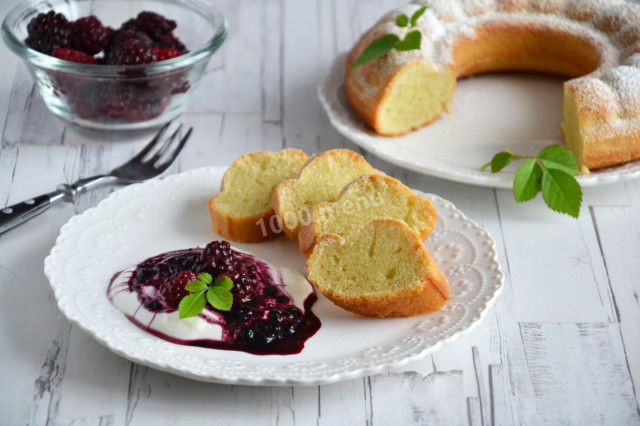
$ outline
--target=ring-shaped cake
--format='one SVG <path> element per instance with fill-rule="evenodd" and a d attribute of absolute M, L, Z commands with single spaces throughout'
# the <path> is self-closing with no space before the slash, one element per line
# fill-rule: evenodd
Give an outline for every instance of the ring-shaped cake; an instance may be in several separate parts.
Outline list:
<path fill-rule="evenodd" d="M 549 73 L 570 77 L 564 84 L 564 120 L 561 126 L 567 147 L 574 153 L 583 172 L 640 158 L 640 5 L 626 3 L 622 0 L 426 0 L 407 5 L 387 13 L 359 39 L 348 56 L 345 83 L 347 98 L 357 114 L 378 133 L 384 135 L 400 135 L 429 124 L 450 108 L 457 78 L 490 71 L 523 70 Z M 354 68 L 353 64 L 373 41 L 387 34 L 395 34 L 402 40 L 408 32 L 417 29 L 422 33 L 420 49 L 402 51 L 394 49 L 374 60 Z M 417 20 L 414 27 L 396 25 L 396 18 L 402 14 L 410 16 L 424 6 L 428 8 Z"/>

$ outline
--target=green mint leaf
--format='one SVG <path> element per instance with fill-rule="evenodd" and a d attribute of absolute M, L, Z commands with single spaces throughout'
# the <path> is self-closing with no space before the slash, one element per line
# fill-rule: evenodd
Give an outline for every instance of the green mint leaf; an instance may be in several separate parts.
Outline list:
<path fill-rule="evenodd" d="M 534 157 L 523 162 L 517 171 L 515 176 L 513 189 L 514 191 L 514 196 L 517 202 L 527 201 L 534 198 L 541 189 L 541 183 L 543 172 L 541 168 Z"/>
<path fill-rule="evenodd" d="M 551 169 L 560 170 L 572 176 L 578 174 L 579 170 L 575 157 L 572 152 L 563 146 L 555 145 L 551 145 L 542 149 L 538 155 L 538 158 L 546 169 Z"/>
<path fill-rule="evenodd" d="M 205 272 L 198 274 L 198 277 L 200 281 L 207 285 L 211 284 L 213 279 L 212 280 L 212 276 L 209 273 Z"/>
<path fill-rule="evenodd" d="M 214 286 L 223 288 L 223 289 L 227 290 L 231 290 L 233 287 L 233 281 L 227 276 L 220 276 L 222 277 L 217 278 L 214 284 Z"/>
<path fill-rule="evenodd" d="M 427 9 L 427 7 L 425 6 L 423 6 L 414 13 L 411 18 L 411 27 L 415 27 L 417 21 L 423 14 Z"/>
<path fill-rule="evenodd" d="M 582 191 L 580 186 L 574 177 L 562 170 L 548 168 L 544 173 L 542 177 L 542 191 L 543 197 L 547 205 L 553 210 L 561 213 L 565 213 L 573 217 L 578 218 L 582 199 Z"/>
<path fill-rule="evenodd" d="M 491 164 L 491 172 L 496 173 L 500 171 L 509 165 L 512 161 L 514 157 L 512 153 L 505 151 L 506 152 L 501 152 L 495 155 L 492 160 L 490 164 Z"/>
<path fill-rule="evenodd" d="M 409 18 L 404 14 L 400 14 L 402 15 L 397 16 L 396 21 L 396 25 L 399 27 L 405 27 L 407 26 L 409 22 Z"/>
<path fill-rule="evenodd" d="M 360 57 L 355 62 L 352 68 L 354 69 L 383 55 L 393 49 L 393 48 L 399 40 L 398 36 L 394 34 L 387 34 L 373 41 L 369 47 L 367 47 Z"/>
<path fill-rule="evenodd" d="M 395 48 L 400 51 L 405 51 L 419 49 L 421 42 L 421 32 L 418 30 L 414 30 L 408 33 L 407 33 L 404 39 L 396 44 Z"/>
<path fill-rule="evenodd" d="M 230 310 L 233 302 L 233 297 L 230 291 L 220 286 L 213 286 L 208 289 L 206 298 L 213 308 L 218 309 L 216 310 L 226 311 Z"/>
<path fill-rule="evenodd" d="M 195 293 L 204 291 L 207 289 L 207 285 L 203 282 L 198 280 L 196 280 L 189 282 L 185 287 L 185 289 L 191 293 Z"/>
<path fill-rule="evenodd" d="M 206 298 L 203 292 L 186 295 L 181 301 L 179 305 L 179 318 L 181 319 L 185 318 L 192 317 L 200 313 L 204 308 L 206 304 Z"/>

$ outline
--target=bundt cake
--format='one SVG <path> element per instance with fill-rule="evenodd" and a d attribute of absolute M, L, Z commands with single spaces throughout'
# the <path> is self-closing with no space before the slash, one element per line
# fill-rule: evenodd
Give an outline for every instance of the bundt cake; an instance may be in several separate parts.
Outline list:
<path fill-rule="evenodd" d="M 313 156 L 302 168 L 298 176 L 294 179 L 285 180 L 278 185 L 273 192 L 272 201 L 276 213 L 281 220 L 286 235 L 297 241 L 301 223 L 307 223 L 310 219 L 312 210 L 319 202 L 334 201 L 346 185 L 354 179 L 365 174 L 384 174 L 374 168 L 360 155 L 353 151 L 346 149 L 333 149 Z"/>
<path fill-rule="evenodd" d="M 389 176 L 375 175 L 364 175 L 349 183 L 341 192 L 336 201 L 319 203 L 313 210 L 310 222 L 302 224 L 298 235 L 300 252 L 307 257 L 322 235 L 330 233 L 345 236 L 375 219 L 390 218 L 395 218 L 403 221 L 419 234 L 422 240 L 426 240 L 435 226 L 437 218 L 437 211 L 429 200 L 416 194 L 401 182 Z"/>
<path fill-rule="evenodd" d="M 377 132 L 384 135 L 400 135 L 432 122 L 445 110 L 449 109 L 457 78 L 484 72 L 508 70 L 529 70 L 563 75 L 572 78 L 564 83 L 564 121 L 561 126 L 567 147 L 573 151 L 583 172 L 640 158 L 640 5 L 629 4 L 621 0 L 423 0 L 389 12 L 361 37 L 348 56 L 345 83 L 347 98 L 357 114 Z M 416 28 L 421 34 L 420 48 L 413 50 L 394 49 L 370 62 L 354 67 L 357 60 L 373 41 L 387 34 L 395 34 L 401 39 Z M 425 5 L 427 10 L 415 21 L 415 27 L 397 25 L 396 20 L 400 15 L 412 16 Z"/>
<path fill-rule="evenodd" d="M 271 198 L 274 189 L 281 181 L 295 177 L 307 160 L 307 156 L 303 151 L 296 149 L 286 149 L 279 152 L 260 151 L 248 153 L 240 156 L 230 165 L 223 178 L 220 193 L 210 198 L 208 205 L 211 218 L 211 222 L 213 231 L 230 240 L 242 242 L 259 242 L 268 240 L 278 236 L 279 227 L 272 226 L 271 219 L 274 214 Z"/>
<path fill-rule="evenodd" d="M 449 285 L 447 279 L 437 266 L 433 258 L 426 248 L 419 234 L 402 221 L 397 219 L 379 219 L 371 222 L 345 237 L 334 234 L 326 234 L 320 238 L 307 262 L 308 279 L 329 299 L 339 306 L 349 311 L 365 316 L 382 317 L 403 317 L 421 314 L 441 308 L 449 296 Z"/>

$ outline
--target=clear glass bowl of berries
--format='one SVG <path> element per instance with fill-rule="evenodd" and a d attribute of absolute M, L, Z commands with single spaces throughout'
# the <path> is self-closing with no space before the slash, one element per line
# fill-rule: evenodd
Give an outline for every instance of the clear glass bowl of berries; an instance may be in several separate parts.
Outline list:
<path fill-rule="evenodd" d="M 223 43 L 227 34 L 227 23 L 221 12 L 206 0 L 32 0 L 20 4 L 7 15 L 2 24 L 2 37 L 9 48 L 23 59 L 32 76 L 47 107 L 58 117 L 67 123 L 79 128 L 95 131 L 137 131 L 155 128 L 181 115 L 186 109 L 190 96 L 195 89 L 211 56 Z"/>

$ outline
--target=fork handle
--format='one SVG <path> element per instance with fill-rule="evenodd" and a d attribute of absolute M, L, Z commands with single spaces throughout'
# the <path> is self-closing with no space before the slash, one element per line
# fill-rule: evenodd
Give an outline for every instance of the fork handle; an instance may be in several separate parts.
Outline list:
<path fill-rule="evenodd" d="M 77 195 L 104 183 L 115 183 L 117 178 L 107 175 L 99 175 L 79 180 L 72 184 L 63 184 L 59 185 L 57 190 L 25 201 L 17 204 L 0 209 L 0 234 L 5 232 L 21 224 L 45 211 L 54 205 L 62 201 L 67 201 L 72 202 L 76 199 Z"/>
<path fill-rule="evenodd" d="M 67 195 L 66 191 L 60 189 L 53 192 L 48 193 L 2 209 L 0 209 L 0 234 L 1 234 L 21 224 L 45 211 L 52 206 L 64 200 Z"/>

